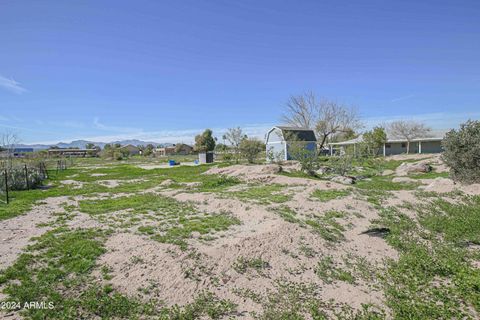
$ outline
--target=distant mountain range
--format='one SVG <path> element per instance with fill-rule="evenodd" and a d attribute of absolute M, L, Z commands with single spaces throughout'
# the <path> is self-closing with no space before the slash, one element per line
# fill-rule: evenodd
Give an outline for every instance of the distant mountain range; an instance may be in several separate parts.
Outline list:
<path fill-rule="evenodd" d="M 52 147 L 67 148 L 78 148 L 82 149 L 86 147 L 86 145 L 92 143 L 96 146 L 98 146 L 103 149 L 106 144 L 114 144 L 129 145 L 129 144 L 137 146 L 142 145 L 147 146 L 145 145 L 151 144 L 155 146 L 155 147 L 159 147 L 172 146 L 172 143 L 160 143 L 144 141 L 134 139 L 130 140 L 125 140 L 110 142 L 109 143 L 103 142 L 96 142 L 84 140 L 76 140 L 69 143 L 61 142 L 54 144 L 49 145 L 45 144 L 18 144 L 14 147 L 19 148 L 32 148 L 36 150 L 41 150 L 48 149 Z"/>

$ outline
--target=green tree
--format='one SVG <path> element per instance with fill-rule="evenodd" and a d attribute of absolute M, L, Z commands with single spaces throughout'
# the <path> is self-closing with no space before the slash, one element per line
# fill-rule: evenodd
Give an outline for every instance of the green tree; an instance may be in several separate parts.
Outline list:
<path fill-rule="evenodd" d="M 453 179 L 467 183 L 473 183 L 480 182 L 480 121 L 474 121 L 470 120 L 463 124 L 462 124 L 459 130 L 453 129 L 447 133 L 442 143 L 444 150 L 442 157 L 444 161 L 450 168 L 450 173 Z"/>
<path fill-rule="evenodd" d="M 373 156 L 377 155 L 383 146 L 387 141 L 387 136 L 386 132 L 384 128 L 379 126 L 375 126 L 372 130 L 368 131 L 363 134 L 363 141 L 365 152 L 369 155 Z"/>
<path fill-rule="evenodd" d="M 258 157 L 261 152 L 265 150 L 265 144 L 261 141 L 257 139 L 253 138 L 243 138 L 239 145 L 239 149 L 242 156 L 250 163 L 254 163 L 255 161 Z"/>
<path fill-rule="evenodd" d="M 291 158 L 299 162 L 301 167 L 301 170 L 310 175 L 314 175 L 319 166 L 319 158 L 318 149 L 316 148 L 311 149 L 309 143 L 309 142 L 299 140 L 295 134 L 288 134 L 285 136 L 285 140 L 288 141 L 288 152 Z"/>
<path fill-rule="evenodd" d="M 235 156 L 236 161 L 238 164 L 239 157 L 241 152 L 240 149 L 240 145 L 243 140 L 247 138 L 247 136 L 245 135 L 240 127 L 236 127 L 238 128 L 230 128 L 228 129 L 226 134 L 224 135 L 226 138 L 230 143 L 233 149 Z"/>
<path fill-rule="evenodd" d="M 207 129 L 201 134 L 196 136 L 195 139 L 195 150 L 200 152 L 213 151 L 215 148 L 215 144 L 216 144 L 214 136 L 213 138 L 213 133 L 211 129 Z"/>
<path fill-rule="evenodd" d="M 154 147 L 155 149 L 154 145 L 150 144 L 148 144 L 145 148 L 144 146 L 143 153 L 141 153 L 145 156 L 151 156 L 153 153 Z"/>

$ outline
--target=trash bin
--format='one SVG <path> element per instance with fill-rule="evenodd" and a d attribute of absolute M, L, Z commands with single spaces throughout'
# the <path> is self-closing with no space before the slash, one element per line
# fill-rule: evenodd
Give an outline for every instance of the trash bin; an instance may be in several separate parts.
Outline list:
<path fill-rule="evenodd" d="M 169 165 L 171 166 L 175 166 L 176 164 L 175 160 L 169 160 Z"/>

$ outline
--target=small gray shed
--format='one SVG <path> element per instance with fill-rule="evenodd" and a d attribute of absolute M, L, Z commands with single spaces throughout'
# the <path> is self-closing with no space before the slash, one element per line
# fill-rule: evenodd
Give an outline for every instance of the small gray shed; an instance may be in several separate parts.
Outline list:
<path fill-rule="evenodd" d="M 214 153 L 212 152 L 202 152 L 200 153 L 199 154 L 199 163 L 203 164 L 208 163 L 213 163 L 214 161 Z"/>

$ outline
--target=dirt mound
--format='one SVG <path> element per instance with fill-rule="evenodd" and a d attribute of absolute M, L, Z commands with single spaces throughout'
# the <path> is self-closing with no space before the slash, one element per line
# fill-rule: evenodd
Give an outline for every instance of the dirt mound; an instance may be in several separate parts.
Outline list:
<path fill-rule="evenodd" d="M 218 167 L 212 168 L 203 174 L 210 174 L 225 175 L 235 177 L 248 183 L 281 184 L 291 186 L 303 185 L 304 186 L 316 186 L 322 189 L 327 189 L 333 186 L 340 188 L 344 188 L 341 184 L 333 183 L 328 181 L 291 177 L 278 174 L 283 171 L 283 167 L 276 164 L 269 164 L 265 165 L 234 165 L 222 168 Z M 295 167 L 296 165 L 292 163 L 291 167 Z"/>
<path fill-rule="evenodd" d="M 420 161 L 422 162 L 409 163 L 405 162 L 400 165 L 396 170 L 396 172 L 395 172 L 397 176 L 406 176 L 412 173 L 425 173 L 430 172 L 432 168 L 431 167 L 428 161 Z"/>
<path fill-rule="evenodd" d="M 206 172 L 206 174 L 213 174 L 226 175 L 234 177 L 244 178 L 248 179 L 260 175 L 265 175 L 279 173 L 281 170 L 281 166 L 274 164 L 270 164 L 266 165 L 234 165 L 222 168 L 217 167 L 211 169 Z"/>
<path fill-rule="evenodd" d="M 435 192 L 442 193 L 452 192 L 455 188 L 455 184 L 453 180 L 439 177 L 435 179 L 429 185 L 424 188 L 425 191 Z"/>

